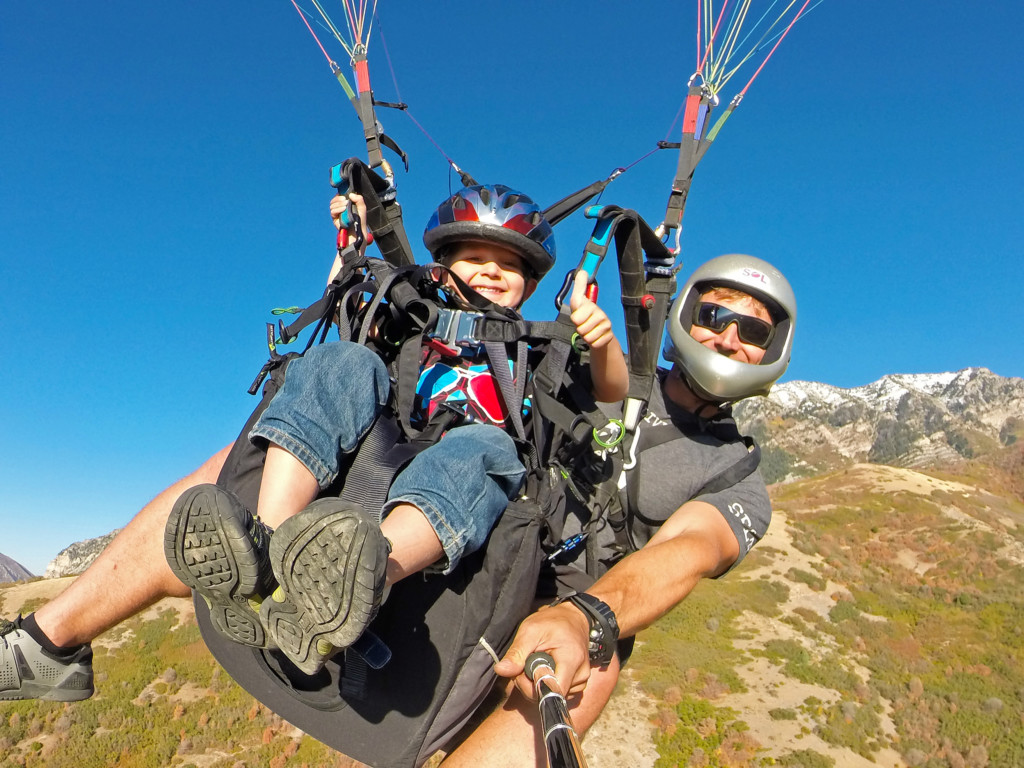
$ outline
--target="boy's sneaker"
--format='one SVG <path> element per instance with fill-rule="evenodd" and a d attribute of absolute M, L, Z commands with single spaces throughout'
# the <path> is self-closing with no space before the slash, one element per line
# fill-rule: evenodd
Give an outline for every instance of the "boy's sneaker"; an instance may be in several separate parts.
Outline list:
<path fill-rule="evenodd" d="M 267 647 L 267 637 L 259 617 L 259 603 L 275 586 L 268 558 L 272 529 L 254 518 L 234 494 L 215 485 L 206 484 L 187 489 L 174 504 L 165 529 L 164 550 L 169 566 L 180 580 L 205 599 L 214 625 L 221 634 L 238 643 L 258 647 Z"/>
<path fill-rule="evenodd" d="M 65 657 L 49 653 L 21 627 L 21 616 L 15 622 L 0 620 L 0 700 L 13 700 L 36 699 L 67 702 L 84 700 L 92 696 L 94 691 L 91 646 L 85 645 Z"/>
<path fill-rule="evenodd" d="M 298 514 L 282 523 L 271 540 L 270 557 L 280 587 L 261 606 L 260 615 L 273 643 L 302 671 L 311 675 L 320 670 L 328 658 L 356 641 L 377 614 L 384 590 L 387 563 L 390 547 L 376 523 L 358 506 L 333 498 L 324 498 L 314 502 Z"/>

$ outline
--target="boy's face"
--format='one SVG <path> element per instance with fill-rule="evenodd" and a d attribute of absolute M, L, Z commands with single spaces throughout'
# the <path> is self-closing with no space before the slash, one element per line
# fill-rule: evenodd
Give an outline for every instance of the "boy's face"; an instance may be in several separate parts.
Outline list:
<path fill-rule="evenodd" d="M 690 335 L 703 345 L 739 362 L 759 364 L 763 358 L 766 350 L 755 345 L 743 342 L 739 337 L 737 325 L 733 322 L 720 332 L 694 324 L 690 328 Z M 717 295 L 713 289 L 701 296 L 700 301 L 717 304 L 741 314 L 752 316 L 771 323 L 771 318 L 767 311 L 752 298 L 724 297 Z"/>
<path fill-rule="evenodd" d="M 502 307 L 516 308 L 531 295 L 537 284 L 535 279 L 526 277 L 524 260 L 514 251 L 492 243 L 473 242 L 459 244 L 455 252 L 449 259 L 449 269 L 484 298 Z M 453 285 L 448 286 L 458 293 L 458 289 Z"/>

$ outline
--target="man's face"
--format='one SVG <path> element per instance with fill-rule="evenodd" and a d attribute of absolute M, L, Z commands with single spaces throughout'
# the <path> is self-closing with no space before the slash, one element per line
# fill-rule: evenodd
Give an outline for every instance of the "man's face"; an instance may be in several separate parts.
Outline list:
<path fill-rule="evenodd" d="M 529 297 L 536 285 L 537 281 L 524 275 L 524 261 L 516 252 L 492 243 L 468 242 L 459 246 L 450 263 L 450 270 L 484 298 L 502 307 L 516 308 Z M 453 290 L 459 291 L 452 285 Z"/>
<path fill-rule="evenodd" d="M 695 323 L 691 326 L 690 335 L 703 345 L 739 362 L 759 364 L 764 356 L 766 350 L 758 346 L 740 341 L 736 322 L 729 324 L 725 329 L 719 332 L 700 326 Z M 771 317 L 759 303 L 749 297 L 722 297 L 712 290 L 701 296 L 700 301 L 717 304 L 738 313 L 758 318 L 771 324 Z"/>

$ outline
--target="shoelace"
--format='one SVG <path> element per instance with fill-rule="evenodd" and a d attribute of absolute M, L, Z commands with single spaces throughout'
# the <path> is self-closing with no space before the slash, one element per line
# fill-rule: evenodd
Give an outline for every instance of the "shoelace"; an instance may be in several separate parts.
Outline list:
<path fill-rule="evenodd" d="M 256 547 L 262 550 L 269 546 L 269 540 L 273 534 L 274 529 L 253 516 L 250 530 L 250 534 Z"/>

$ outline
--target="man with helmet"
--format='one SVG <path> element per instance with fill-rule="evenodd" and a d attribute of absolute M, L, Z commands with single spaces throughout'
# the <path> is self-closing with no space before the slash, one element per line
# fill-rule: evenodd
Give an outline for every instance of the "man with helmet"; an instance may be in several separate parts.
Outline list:
<path fill-rule="evenodd" d="M 617 462 L 610 508 L 600 509 L 603 524 L 587 526 L 596 510 L 578 509 L 575 530 L 567 523 L 566 535 L 582 530 L 596 540 L 561 559 L 554 570 L 549 603 L 523 621 L 510 648 L 495 670 L 510 679 L 529 697 L 534 689 L 523 673 L 526 656 L 537 650 L 552 654 L 560 687 L 572 696 L 573 723 L 580 732 L 592 724 L 608 701 L 636 634 L 683 601 L 701 578 L 720 576 L 733 568 L 766 532 L 772 513 L 765 485 L 756 470 L 758 452 L 752 441 L 739 435 L 728 405 L 746 397 L 766 394 L 788 365 L 796 316 L 795 296 L 783 275 L 769 263 L 746 255 L 725 255 L 709 261 L 694 272 L 671 306 L 664 354 L 673 366 L 659 370 L 659 382 L 636 432 L 628 438 Z M 543 763 L 543 745 L 537 738 L 536 709 L 526 698 L 512 696 L 476 729 L 444 765 L 530 766 Z"/>
<path fill-rule="evenodd" d="M 229 458 L 230 445 L 145 507 L 88 570 L 66 592 L 24 620 L 2 624 L 2 664 L 16 664 L 16 656 L 5 651 L 15 645 L 36 671 L 34 680 L 12 673 L 20 687 L 0 692 L 0 698 L 83 699 L 93 694 L 90 640 L 163 596 L 187 596 L 192 589 L 206 599 L 214 627 L 236 642 L 261 647 L 273 641 L 303 672 L 314 674 L 335 651 L 354 642 L 373 618 L 387 585 L 432 565 L 446 572 L 483 543 L 495 521 L 517 493 L 525 471 L 505 423 L 530 412 L 529 402 L 512 402 L 494 380 L 482 343 L 431 338 L 423 348 L 413 421 L 428 425 L 435 416 L 448 417 L 441 440 L 417 454 L 393 480 L 380 526 L 355 505 L 320 495 L 345 471 L 345 455 L 356 449 L 389 400 L 389 371 L 368 348 L 349 342 L 324 343 L 291 361 L 280 389 L 244 435 L 266 454 L 255 519 L 234 494 L 214 484 Z M 553 231 L 536 204 L 527 196 L 501 185 L 463 188 L 441 204 L 426 226 L 423 240 L 440 267 L 436 275 L 457 308 L 495 307 L 511 319 L 555 261 Z M 619 400 L 627 391 L 628 373 L 609 319 L 584 293 L 587 275 L 578 275 L 570 301 L 572 322 L 590 347 L 590 384 L 597 400 Z M 365 207 L 357 195 L 349 201 L 336 197 L 331 211 L 340 228 L 341 208 L 352 202 L 365 223 Z M 523 370 L 520 361 L 507 361 L 513 381 L 524 382 L 533 360 L 528 356 Z M 332 594 L 325 610 L 324 591 Z"/>

